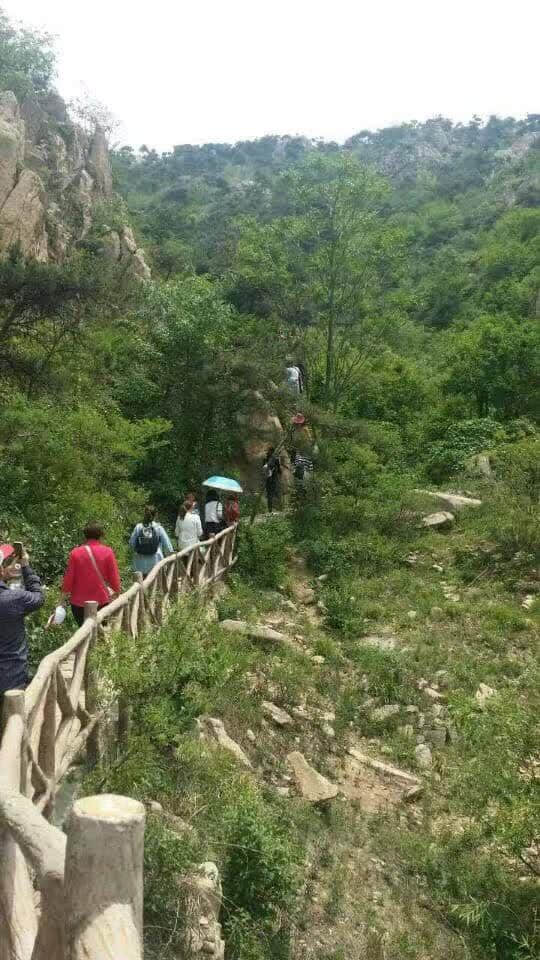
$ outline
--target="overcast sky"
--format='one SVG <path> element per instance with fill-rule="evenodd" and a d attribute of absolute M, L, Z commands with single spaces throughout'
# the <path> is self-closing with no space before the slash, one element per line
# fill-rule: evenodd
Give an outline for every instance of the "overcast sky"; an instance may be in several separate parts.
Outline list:
<path fill-rule="evenodd" d="M 117 137 L 123 142 L 166 149 L 176 143 L 230 142 L 270 134 L 300 134 L 342 140 L 356 132 L 441 114 L 463 121 L 475 114 L 521 115 L 540 111 L 539 56 L 540 2 L 531 0 L 323 0 L 103 0 L 0 0 L 8 14 L 31 25 L 44 27 L 56 35 L 59 58 L 58 90 L 68 98 L 79 95 L 83 89 L 106 104 L 122 123 Z"/>

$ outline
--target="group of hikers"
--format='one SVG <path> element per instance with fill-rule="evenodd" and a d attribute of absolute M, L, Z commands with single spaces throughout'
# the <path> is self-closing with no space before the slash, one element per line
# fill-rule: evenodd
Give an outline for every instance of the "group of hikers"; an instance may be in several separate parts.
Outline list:
<path fill-rule="evenodd" d="M 29 555 L 22 545 L 0 544 L 0 702 L 6 690 L 23 689 L 28 685 L 28 648 L 24 621 L 26 616 L 39 609 L 44 604 L 44 589 L 39 577 L 30 565 Z M 75 622 L 79 627 L 83 623 L 85 602 L 96 601 L 100 610 L 123 590 L 115 551 L 103 542 L 104 530 L 101 524 L 92 521 L 84 529 L 84 542 L 71 550 L 61 586 L 61 601 L 49 621 L 48 626 L 63 623 L 68 604 Z M 175 534 L 179 551 L 210 538 L 238 521 L 240 512 L 237 494 L 229 494 L 223 504 L 216 490 L 209 490 L 206 495 L 202 520 L 195 495 L 190 493 L 182 500 L 175 527 Z M 134 570 L 146 575 L 160 560 L 174 552 L 174 547 L 165 529 L 158 521 L 155 506 L 146 506 L 141 522 L 136 524 L 129 539 Z"/>

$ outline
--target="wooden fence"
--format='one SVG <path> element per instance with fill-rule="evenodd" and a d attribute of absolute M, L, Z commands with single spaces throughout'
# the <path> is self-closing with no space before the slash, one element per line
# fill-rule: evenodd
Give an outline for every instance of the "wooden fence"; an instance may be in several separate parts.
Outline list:
<path fill-rule="evenodd" d="M 85 622 L 62 647 L 45 657 L 26 691 L 11 691 L 4 695 L 3 732 L 0 747 L 0 960 L 138 960 L 142 955 L 142 835 L 145 810 L 134 801 L 123 797 L 89 797 L 75 803 L 66 835 L 49 824 L 58 786 L 78 753 L 86 745 L 91 761 L 99 756 L 99 730 L 103 717 L 89 653 L 94 645 L 118 630 L 136 638 L 146 628 L 159 626 L 179 594 L 207 588 L 235 565 L 236 524 L 209 540 L 163 559 L 144 579 L 139 573 L 133 586 L 98 612 L 96 602 L 85 604 Z M 121 744 L 127 739 L 129 706 L 118 702 L 118 734 Z M 34 896 L 31 874 L 40 893 Z"/>

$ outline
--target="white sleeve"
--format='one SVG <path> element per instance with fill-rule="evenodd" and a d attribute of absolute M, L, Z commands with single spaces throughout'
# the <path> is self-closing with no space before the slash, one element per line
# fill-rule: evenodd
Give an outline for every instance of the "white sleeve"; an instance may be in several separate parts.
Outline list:
<path fill-rule="evenodd" d="M 200 518 L 200 517 L 195 515 L 194 517 L 196 524 L 196 532 L 200 539 L 201 538 L 203 534 L 202 524 Z"/>
<path fill-rule="evenodd" d="M 218 502 L 216 506 L 216 515 L 219 521 L 223 518 L 223 507 L 222 503 Z"/>

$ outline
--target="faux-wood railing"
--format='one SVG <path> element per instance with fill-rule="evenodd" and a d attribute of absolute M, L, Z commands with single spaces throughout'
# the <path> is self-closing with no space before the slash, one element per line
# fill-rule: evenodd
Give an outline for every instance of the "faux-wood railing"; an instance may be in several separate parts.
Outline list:
<path fill-rule="evenodd" d="M 142 839 L 143 807 L 127 798 L 110 798 L 109 807 L 101 798 L 87 798 L 76 803 L 68 826 L 67 853 L 65 835 L 48 823 L 59 783 L 85 743 L 92 760 L 99 754 L 99 725 L 102 718 L 89 653 L 93 645 L 118 630 L 136 638 L 144 629 L 162 624 L 168 608 L 181 593 L 207 588 L 235 565 L 236 524 L 209 540 L 164 558 L 144 578 L 138 573 L 135 584 L 99 612 L 95 603 L 85 604 L 85 622 L 64 645 L 44 658 L 26 691 L 12 691 L 4 695 L 3 732 L 0 748 L 0 960 L 107 960 L 138 960 L 142 955 L 141 889 L 126 879 L 118 844 L 128 844 L 123 856 L 142 862 Z M 42 895 L 40 909 L 36 910 L 27 864 L 31 867 Z M 126 704 L 119 703 L 119 739 L 126 735 Z M 90 858 L 94 865 L 94 886 L 87 876 L 88 845 L 94 850 Z M 128 919 L 124 916 L 126 904 L 132 904 Z"/>

